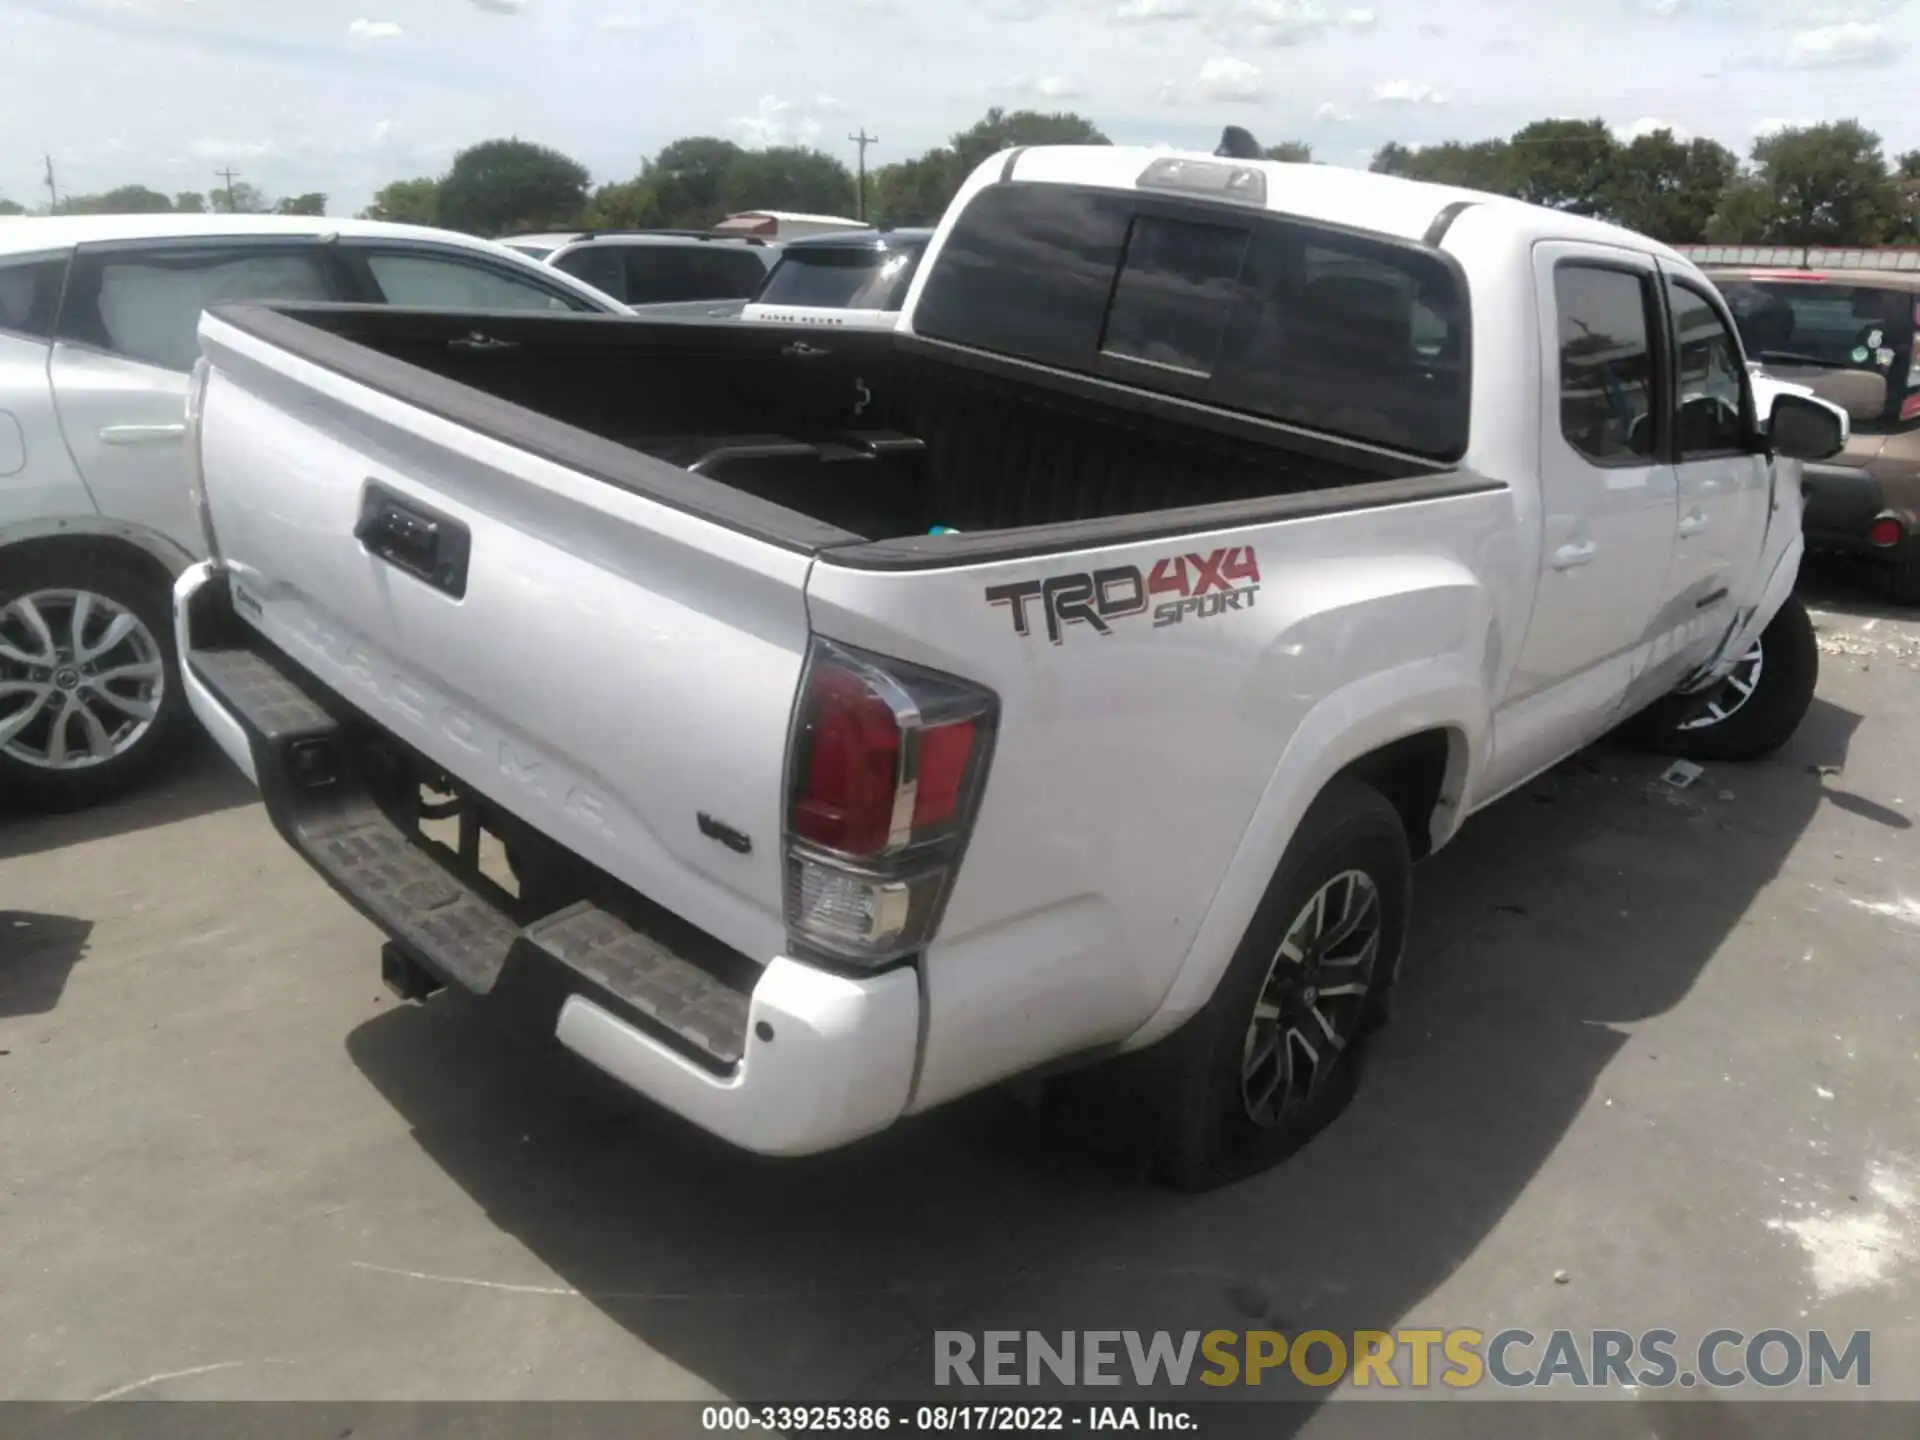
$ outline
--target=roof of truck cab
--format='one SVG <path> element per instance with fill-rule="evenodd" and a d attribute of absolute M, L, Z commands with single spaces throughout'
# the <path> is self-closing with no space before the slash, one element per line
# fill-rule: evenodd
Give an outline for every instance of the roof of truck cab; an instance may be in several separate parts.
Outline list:
<path fill-rule="evenodd" d="M 1266 174 L 1268 211 L 1357 227 L 1409 240 L 1422 241 L 1444 209 L 1455 204 L 1471 205 L 1502 217 L 1519 232 L 1535 239 L 1563 239 L 1626 247 L 1692 267 L 1692 262 L 1659 242 L 1614 225 L 1483 192 L 1331 165 L 1269 161 L 1228 160 L 1201 152 L 1141 147 L 1056 146 L 1031 148 L 987 162 L 1005 164 L 1004 179 L 1130 190 L 1153 161 L 1180 158 L 1261 170 Z"/>
<path fill-rule="evenodd" d="M 153 214 L 149 215 L 85 215 L 0 218 L 0 253 L 21 253 L 90 243 L 247 236 L 313 236 L 335 234 L 349 238 L 414 239 L 497 253 L 497 244 L 457 232 L 398 223 L 320 216 L 193 214 Z"/>

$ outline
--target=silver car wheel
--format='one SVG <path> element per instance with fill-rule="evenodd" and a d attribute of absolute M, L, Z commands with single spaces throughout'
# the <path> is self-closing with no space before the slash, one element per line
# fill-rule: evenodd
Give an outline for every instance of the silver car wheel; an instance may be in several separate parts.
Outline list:
<path fill-rule="evenodd" d="M 1756 639 L 1731 672 L 1706 698 L 1703 704 L 1689 714 L 1676 728 L 1680 732 L 1697 731 L 1722 723 L 1743 709 L 1758 690 L 1764 666 L 1764 655 L 1761 641 Z"/>
<path fill-rule="evenodd" d="M 1379 953 L 1384 915 L 1378 888 L 1369 875 L 1348 869 L 1324 883 L 1293 919 L 1277 950 L 1257 996 L 1243 1046 L 1241 1089 L 1247 1118 L 1264 1128 L 1277 1125 L 1320 1087 L 1359 1028 Z"/>
<path fill-rule="evenodd" d="M 97 592 L 51 588 L 19 596 L 0 607 L 0 754 L 43 770 L 72 771 L 102 765 L 130 751 L 148 733 L 161 709 L 166 681 L 161 648 L 150 628 L 127 606 Z"/>

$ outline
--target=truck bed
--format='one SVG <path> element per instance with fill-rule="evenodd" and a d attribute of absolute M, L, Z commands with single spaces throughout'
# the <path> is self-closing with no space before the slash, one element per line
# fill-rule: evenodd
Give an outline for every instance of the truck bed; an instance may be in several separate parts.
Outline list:
<path fill-rule="evenodd" d="M 964 532 L 1002 531 L 1295 496 L 1384 482 L 1433 480 L 1446 466 L 1101 381 L 888 333 L 849 332 L 831 327 L 703 324 L 586 315 L 452 314 L 365 306 L 229 307 L 220 318 L 276 346 L 506 443 L 701 514 L 719 510 L 721 519 L 804 548 L 925 536 L 935 526 Z M 1406 498 L 1388 482 L 1381 499 Z"/>

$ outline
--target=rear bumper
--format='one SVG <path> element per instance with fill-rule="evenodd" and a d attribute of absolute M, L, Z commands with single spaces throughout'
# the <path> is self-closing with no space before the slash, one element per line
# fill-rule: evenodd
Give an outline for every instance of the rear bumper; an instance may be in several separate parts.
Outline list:
<path fill-rule="evenodd" d="M 513 1026 L 545 1033 L 627 1086 L 737 1146 L 767 1154 L 803 1154 L 829 1149 L 884 1128 L 907 1109 L 918 1054 L 921 1002 L 917 974 L 907 967 L 856 980 L 778 956 L 745 980 L 710 958 L 718 943 L 675 924 L 651 927 L 584 900 L 538 918 L 511 913 L 509 899 L 437 854 L 376 801 L 347 735 L 370 724 L 235 617 L 225 576 L 211 563 L 190 566 L 174 587 L 175 624 L 189 706 L 222 749 L 258 786 L 278 832 L 331 884 L 432 976 L 481 997 Z"/>
<path fill-rule="evenodd" d="M 1914 513 L 1910 484 L 1897 487 L 1902 493 L 1894 494 L 1883 480 L 1866 469 L 1853 466 L 1809 464 L 1803 470 L 1804 530 L 1810 548 L 1894 559 L 1910 555 L 1920 532 L 1920 514 Z M 1890 514 L 1906 528 L 1907 539 L 1893 546 L 1875 546 L 1867 534 L 1876 520 Z"/>

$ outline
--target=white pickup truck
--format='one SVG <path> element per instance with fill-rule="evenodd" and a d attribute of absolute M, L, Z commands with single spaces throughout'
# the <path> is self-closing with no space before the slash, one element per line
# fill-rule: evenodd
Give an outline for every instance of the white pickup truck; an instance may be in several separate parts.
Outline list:
<path fill-rule="evenodd" d="M 999 1081 L 1104 1065 L 1174 1183 L 1202 1187 L 1270 1165 L 1336 1113 L 1401 963 L 1413 862 L 1447 841 L 1469 814 L 1627 720 L 1677 753 L 1753 758 L 1784 742 L 1811 700 L 1817 652 L 1792 588 L 1801 551 L 1799 465 L 1845 443 L 1844 413 L 1793 393 L 1759 417 L 1739 342 L 1716 293 L 1680 255 L 1631 233 L 1545 209 L 1348 170 L 1124 148 L 1035 148 L 996 156 L 966 183 L 929 246 L 895 332 L 315 306 L 228 306 L 208 313 L 193 412 L 209 553 L 176 587 L 176 621 L 192 708 L 261 790 L 280 833 L 390 937 L 382 964 L 405 995 L 454 984 L 739 1147 L 787 1155 L 832 1148 Z"/>

